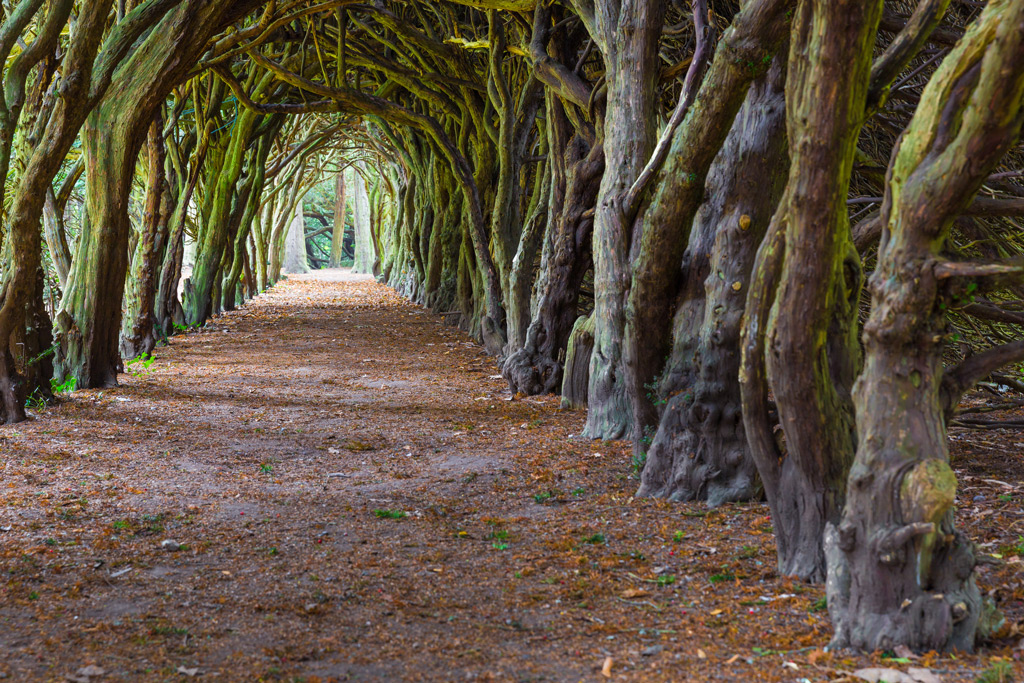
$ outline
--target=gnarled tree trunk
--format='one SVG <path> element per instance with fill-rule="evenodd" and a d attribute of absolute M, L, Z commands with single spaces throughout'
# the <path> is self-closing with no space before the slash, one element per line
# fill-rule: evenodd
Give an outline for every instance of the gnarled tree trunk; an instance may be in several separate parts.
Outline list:
<path fill-rule="evenodd" d="M 941 253 L 952 224 L 1020 134 L 1024 110 L 1024 2 L 992 0 L 929 81 L 913 119 L 893 153 L 882 211 L 883 232 L 876 271 L 871 278 L 872 310 L 864 331 L 866 364 L 854 390 L 859 441 L 841 524 L 828 530 L 826 548 L 829 561 L 828 606 L 836 627 L 833 644 L 868 650 L 891 649 L 900 644 L 921 651 L 972 650 L 978 637 L 990 630 L 992 618 L 975 582 L 976 548 L 953 522 L 956 479 L 949 465 L 946 417 L 964 390 L 1003 363 L 1021 360 L 1024 344 L 1017 342 L 983 352 L 944 374 L 942 361 L 949 304 L 966 288 L 965 279 L 976 279 L 997 268 L 945 261 Z"/>
<path fill-rule="evenodd" d="M 726 141 L 709 172 L 705 202 L 698 213 L 687 253 L 684 293 L 675 317 L 673 350 L 656 393 L 666 404 L 649 450 L 638 494 L 681 500 L 705 500 L 711 505 L 752 498 L 760 491 L 760 483 L 747 446 L 738 380 L 740 361 L 740 332 L 745 300 L 755 256 L 785 184 L 788 163 L 785 130 L 784 69 L 779 59 L 768 74 L 754 83 Z"/>

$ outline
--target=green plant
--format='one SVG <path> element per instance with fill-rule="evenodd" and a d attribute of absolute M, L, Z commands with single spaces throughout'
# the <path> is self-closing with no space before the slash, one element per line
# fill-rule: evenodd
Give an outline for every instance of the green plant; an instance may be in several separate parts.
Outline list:
<path fill-rule="evenodd" d="M 1003 494 L 998 496 L 998 500 L 1002 502 L 1011 502 L 1014 500 L 1013 499 L 1012 495 L 1007 494 Z"/>
<path fill-rule="evenodd" d="M 401 510 L 381 509 L 374 509 L 374 515 L 379 518 L 394 519 L 401 519 L 407 517 L 407 513 Z"/>
<path fill-rule="evenodd" d="M 757 547 L 747 545 L 742 547 L 738 557 L 741 559 L 751 559 L 755 557 L 760 553 Z"/>
<path fill-rule="evenodd" d="M 821 597 L 813 603 L 809 608 L 809 612 L 821 612 L 827 609 L 827 597 Z"/>
<path fill-rule="evenodd" d="M 125 371 L 135 377 L 144 377 L 152 372 L 151 367 L 156 359 L 151 353 L 145 353 L 132 359 L 125 361 Z"/>
<path fill-rule="evenodd" d="M 543 503 L 555 497 L 555 493 L 552 491 L 547 491 L 541 493 L 535 494 L 534 497 L 535 502 L 539 503 Z"/>
<path fill-rule="evenodd" d="M 73 377 L 70 377 L 62 382 L 58 382 L 55 378 L 50 380 L 52 394 L 58 395 L 57 394 L 69 393 L 75 391 L 77 384 L 77 378 Z"/>
<path fill-rule="evenodd" d="M 977 683 L 1009 683 L 1015 680 L 1015 675 L 1013 665 L 1008 661 L 1000 660 L 994 662 L 991 666 L 978 676 Z"/>
<path fill-rule="evenodd" d="M 490 533 L 487 537 L 488 539 L 501 540 L 506 540 L 508 537 L 508 530 L 495 530 Z"/>
<path fill-rule="evenodd" d="M 685 539 L 685 534 L 681 530 L 677 530 L 673 535 L 673 541 L 677 543 L 681 542 Z"/>
<path fill-rule="evenodd" d="M 260 465 L 260 471 L 265 474 L 269 474 L 273 472 L 273 465 L 269 463 L 264 463 Z"/>
<path fill-rule="evenodd" d="M 658 576 L 656 582 L 658 586 L 666 586 L 674 584 L 676 581 L 676 577 L 671 574 L 663 574 Z"/>
<path fill-rule="evenodd" d="M 605 536 L 601 533 L 596 533 L 581 540 L 585 543 L 594 544 L 605 544 L 606 540 Z"/>
<path fill-rule="evenodd" d="M 115 529 L 122 530 L 130 528 L 130 522 L 127 520 L 118 520 L 112 523 L 112 527 Z"/>
<path fill-rule="evenodd" d="M 714 584 L 735 580 L 735 575 L 730 571 L 726 570 L 720 573 L 714 574 L 709 577 L 709 581 Z"/>
<path fill-rule="evenodd" d="M 492 547 L 497 550 L 505 550 L 509 548 L 509 544 L 497 541 L 492 542 Z"/>
<path fill-rule="evenodd" d="M 26 398 L 25 408 L 38 410 L 46 407 L 47 401 L 45 396 L 40 391 L 38 387 Z"/>
<path fill-rule="evenodd" d="M 647 456 L 646 452 L 635 453 L 631 458 L 630 463 L 632 470 L 632 477 L 635 479 L 639 479 L 647 460 Z"/>

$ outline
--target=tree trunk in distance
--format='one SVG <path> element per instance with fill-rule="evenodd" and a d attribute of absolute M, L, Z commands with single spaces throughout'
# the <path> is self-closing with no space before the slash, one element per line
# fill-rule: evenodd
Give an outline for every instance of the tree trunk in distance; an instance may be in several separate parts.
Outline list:
<path fill-rule="evenodd" d="M 309 268 L 305 243 L 305 220 L 301 199 L 296 206 L 288 230 L 285 246 L 285 255 L 282 267 L 283 271 L 292 274 L 309 273 Z"/>
<path fill-rule="evenodd" d="M 334 223 L 332 231 L 332 237 L 329 267 L 334 268 L 340 267 L 343 256 L 343 249 L 346 221 L 347 206 L 346 199 L 346 188 L 344 176 L 344 171 L 339 171 L 335 177 Z"/>
<path fill-rule="evenodd" d="M 353 169 L 351 181 L 353 218 L 355 241 L 355 254 L 352 272 L 361 274 L 373 272 L 374 256 L 370 220 L 370 206 L 365 181 L 362 175 Z M 366 167 L 360 160 L 357 165 L 361 170 Z"/>

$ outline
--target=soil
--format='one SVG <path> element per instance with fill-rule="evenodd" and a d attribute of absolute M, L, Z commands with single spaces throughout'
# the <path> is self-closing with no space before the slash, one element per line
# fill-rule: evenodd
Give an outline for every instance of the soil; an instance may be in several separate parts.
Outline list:
<path fill-rule="evenodd" d="M 968 681 L 997 665 L 1016 670 L 1024 605 L 1020 555 L 1024 555 L 1024 433 L 953 429 L 954 465 L 961 477 L 959 521 L 1001 563 L 980 568 L 980 584 L 997 600 L 1011 624 L 1000 638 L 973 655 L 855 655 L 825 652 L 831 632 L 822 589 L 778 576 L 768 509 L 760 502 L 714 509 L 631 497 L 638 484 L 627 444 L 580 440 L 584 413 L 560 410 L 557 397 L 511 397 L 492 359 L 466 335 L 371 280 L 340 270 L 292 277 L 247 306 L 157 349 L 153 364 L 132 363 L 118 388 L 75 392 L 21 425 L 0 430 L 0 677 L 17 681 L 150 681 L 201 678 L 228 681 L 480 681 L 683 680 L 835 681 L 862 667 L 927 668 L 946 681 Z"/>

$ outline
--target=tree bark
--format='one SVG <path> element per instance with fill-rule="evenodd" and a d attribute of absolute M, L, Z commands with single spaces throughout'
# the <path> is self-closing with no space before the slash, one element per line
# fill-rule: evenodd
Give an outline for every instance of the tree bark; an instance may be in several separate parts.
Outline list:
<path fill-rule="evenodd" d="M 829 563 L 828 606 L 836 627 L 833 645 L 868 650 L 891 649 L 901 644 L 917 651 L 972 651 L 977 639 L 986 635 L 998 617 L 990 603 L 986 605 L 974 580 L 978 550 L 954 524 L 955 476 L 949 465 L 943 362 L 949 304 L 965 288 L 964 275 L 985 270 L 946 262 L 941 252 L 956 216 L 966 209 L 985 180 L 1020 135 L 1024 109 L 1024 2 L 992 0 L 930 79 L 913 119 L 893 150 L 882 212 L 883 232 L 876 269 L 871 278 L 872 308 L 864 333 L 866 363 L 854 389 L 859 447 L 849 479 L 849 492 L 841 523 L 828 529 L 826 547 Z M 1020 359 L 1019 342 L 1011 353 L 997 352 L 956 372 L 960 386 L 988 371 L 1000 361 Z"/>
<path fill-rule="evenodd" d="M 783 64 L 778 58 L 770 71 L 752 85 L 727 139 L 709 172 L 704 203 L 697 215 L 685 261 L 684 288 L 674 322 L 673 350 L 659 385 L 650 392 L 666 403 L 648 451 L 638 494 L 681 501 L 706 500 L 710 506 L 753 498 L 762 490 L 743 427 L 739 382 L 741 322 L 755 256 L 788 178 Z"/>
<path fill-rule="evenodd" d="M 330 260 L 329 265 L 332 269 L 340 267 L 343 256 L 343 248 L 346 224 L 347 205 L 346 200 L 346 189 L 344 175 L 344 171 L 339 171 L 335 177 L 334 223 L 333 227 Z"/>
<path fill-rule="evenodd" d="M 764 389 L 760 385 L 760 350 L 746 345 L 743 362 L 744 421 L 753 454 L 771 508 L 776 537 L 780 573 L 823 582 L 826 573 L 821 541 L 826 523 L 837 521 L 844 500 L 846 476 L 853 456 L 855 440 L 852 401 L 849 393 L 857 370 L 859 351 L 856 339 L 856 317 L 861 285 L 860 263 L 850 237 L 846 201 L 858 135 L 864 118 L 872 53 L 882 2 L 800 0 L 793 21 L 786 91 L 790 172 L 786 193 L 774 217 L 759 258 L 781 257 L 776 291 L 765 290 L 764 267 L 755 276 L 747 303 L 746 340 L 757 340 L 762 331 L 765 301 L 775 300 L 767 328 L 767 376 L 776 399 L 785 440 L 785 454 L 781 458 L 765 420 Z M 785 250 L 776 248 L 782 238 Z"/>
<path fill-rule="evenodd" d="M 631 273 L 629 261 L 631 235 L 624 207 L 625 195 L 649 158 L 655 141 L 657 66 L 657 49 L 664 13 L 664 3 L 660 0 L 616 2 L 601 0 L 594 6 L 595 38 L 603 53 L 606 69 L 607 101 L 604 128 L 605 169 L 598 194 L 594 223 L 593 248 L 595 267 L 595 321 L 594 344 L 589 374 L 588 411 L 584 435 L 597 439 L 618 439 L 628 434 L 633 424 L 632 413 L 626 390 L 623 362 L 625 307 Z"/>
<path fill-rule="evenodd" d="M 154 318 L 154 305 L 159 269 L 158 240 L 161 234 L 166 235 L 167 225 L 172 209 L 169 189 L 165 172 L 165 151 L 163 137 L 163 120 L 158 115 L 150 126 L 148 136 L 148 175 L 145 212 L 133 258 L 125 299 L 125 311 L 122 321 L 120 344 L 121 357 L 126 360 L 150 353 L 156 345 Z"/>

